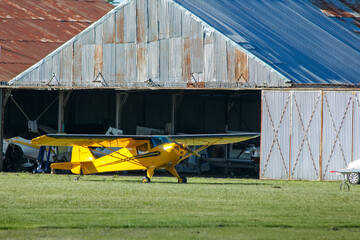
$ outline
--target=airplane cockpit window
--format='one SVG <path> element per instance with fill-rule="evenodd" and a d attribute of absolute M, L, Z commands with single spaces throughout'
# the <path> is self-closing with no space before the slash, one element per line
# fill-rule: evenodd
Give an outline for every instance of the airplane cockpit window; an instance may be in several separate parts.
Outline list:
<path fill-rule="evenodd" d="M 137 154 L 141 154 L 145 153 L 149 151 L 148 148 L 148 147 L 147 143 L 145 143 L 136 147 L 137 153 Z"/>
<path fill-rule="evenodd" d="M 164 137 L 153 137 L 152 140 L 152 144 L 153 146 L 151 147 L 156 147 L 165 143 L 171 143 L 171 142 L 168 138 Z"/>

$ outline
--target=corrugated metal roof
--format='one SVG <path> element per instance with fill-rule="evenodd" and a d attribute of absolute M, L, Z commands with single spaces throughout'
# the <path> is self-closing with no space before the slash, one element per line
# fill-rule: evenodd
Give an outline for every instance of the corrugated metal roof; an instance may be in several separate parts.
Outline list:
<path fill-rule="evenodd" d="M 347 1 L 341 0 L 310 0 L 315 6 L 319 7 L 324 14 L 332 18 L 340 24 L 342 24 L 344 27 L 357 34 L 360 34 L 360 0 L 345 0 Z"/>
<path fill-rule="evenodd" d="M 24 1 L 0 0 L 0 81 L 8 81 L 17 75 L 22 72 L 86 28 L 113 8 L 114 6 L 102 0 L 30 0 Z"/>
<path fill-rule="evenodd" d="M 259 1 L 237 0 L 173 0 L 177 3 L 243 47 L 278 71 L 294 83 L 316 83 L 349 84 L 360 83 L 360 38 L 342 25 L 325 16 L 319 8 L 308 1 L 290 0 L 263 0 Z M 359 1 L 342 0 L 338 2 L 356 3 Z"/>

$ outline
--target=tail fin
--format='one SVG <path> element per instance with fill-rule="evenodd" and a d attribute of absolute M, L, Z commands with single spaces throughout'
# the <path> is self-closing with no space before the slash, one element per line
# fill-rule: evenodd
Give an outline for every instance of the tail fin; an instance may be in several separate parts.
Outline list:
<path fill-rule="evenodd" d="M 92 161 L 95 159 L 94 156 L 88 147 L 74 146 L 73 145 L 71 160 L 72 163 L 81 162 L 87 162 Z"/>

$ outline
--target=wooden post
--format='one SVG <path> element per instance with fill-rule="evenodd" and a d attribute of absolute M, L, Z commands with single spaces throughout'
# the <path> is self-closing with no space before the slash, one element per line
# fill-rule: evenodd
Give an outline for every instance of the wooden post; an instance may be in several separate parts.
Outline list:
<path fill-rule="evenodd" d="M 116 98 L 115 121 L 115 128 L 120 129 L 121 129 L 121 121 L 122 111 L 128 96 L 128 93 L 124 93 L 116 91 Z"/>
<path fill-rule="evenodd" d="M 181 94 L 172 94 L 172 98 L 171 115 L 171 133 L 173 136 L 176 132 L 176 118 L 178 109 L 182 100 L 183 95 Z"/>
<path fill-rule="evenodd" d="M 63 124 L 64 126 L 64 93 L 63 91 L 59 91 L 58 106 L 58 133 L 63 133 L 64 131 Z"/>
<path fill-rule="evenodd" d="M 65 120 L 64 116 L 65 112 L 65 108 L 67 104 L 69 98 L 71 94 L 71 91 L 67 92 L 61 91 L 59 91 L 59 97 L 58 114 L 58 133 L 64 133 L 64 126 Z"/>
<path fill-rule="evenodd" d="M 176 98 L 177 98 L 176 94 L 172 94 L 172 98 L 171 113 L 171 132 L 170 132 L 173 136 L 175 133 L 175 126 L 176 110 Z"/>

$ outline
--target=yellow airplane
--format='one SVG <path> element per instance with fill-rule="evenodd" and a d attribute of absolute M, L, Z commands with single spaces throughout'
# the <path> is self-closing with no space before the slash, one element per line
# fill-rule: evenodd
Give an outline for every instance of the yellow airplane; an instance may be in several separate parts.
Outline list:
<path fill-rule="evenodd" d="M 157 169 L 165 169 L 170 173 L 177 178 L 179 183 L 186 183 L 187 180 L 185 176 L 180 177 L 175 168 L 176 165 L 193 154 L 200 157 L 199 152 L 208 147 L 214 145 L 235 143 L 258 137 L 259 133 L 233 133 L 229 134 L 208 134 L 186 135 L 171 135 L 167 136 L 151 135 L 119 135 L 115 136 L 95 135 L 61 134 L 51 134 L 45 135 L 32 139 L 31 143 L 36 145 L 45 146 L 73 146 L 72 151 L 71 162 L 51 163 L 51 169 L 69 170 L 75 174 L 89 174 L 105 172 L 125 171 L 134 170 L 147 170 L 147 175 L 143 178 L 142 182 L 150 182 L 156 168 Z M 105 154 L 95 149 L 97 147 L 102 147 L 110 150 L 110 154 Z M 202 146 L 195 150 L 191 150 L 188 146 Z M 100 154 L 104 156 L 95 157 Z"/>

